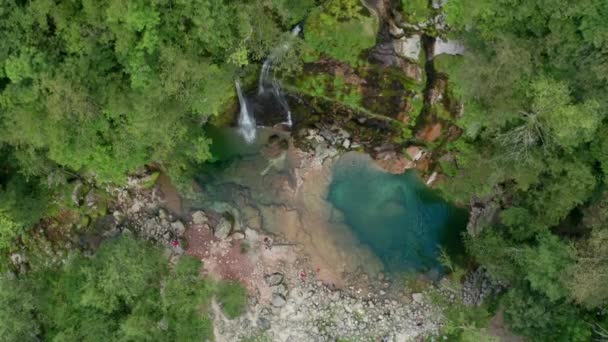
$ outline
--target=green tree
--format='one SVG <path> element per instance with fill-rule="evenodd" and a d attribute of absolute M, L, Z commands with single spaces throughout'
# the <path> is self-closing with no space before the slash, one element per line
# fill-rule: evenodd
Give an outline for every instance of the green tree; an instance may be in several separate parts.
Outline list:
<path fill-rule="evenodd" d="M 39 332 L 39 327 L 34 316 L 35 301 L 30 291 L 20 286 L 17 280 L 10 280 L 0 276 L 0 313 L 0 318 L 3 322 L 0 326 L 0 339 L 4 341 L 37 341 L 36 337 Z"/>
<path fill-rule="evenodd" d="M 362 52 L 374 46 L 377 29 L 377 20 L 373 17 L 362 14 L 367 10 L 356 0 L 330 0 L 323 6 L 318 8 L 311 14 L 306 23 L 305 38 L 306 42 L 315 50 L 332 58 L 351 64 L 356 64 L 359 59 Z"/>

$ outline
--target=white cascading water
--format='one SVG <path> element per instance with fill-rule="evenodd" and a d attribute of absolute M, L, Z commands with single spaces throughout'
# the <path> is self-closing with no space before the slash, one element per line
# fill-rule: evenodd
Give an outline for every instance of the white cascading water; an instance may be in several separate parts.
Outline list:
<path fill-rule="evenodd" d="M 240 112 L 238 121 L 239 127 L 239 132 L 244 138 L 247 143 L 251 143 L 255 141 L 256 135 L 256 126 L 255 119 L 252 114 L 249 110 L 246 99 L 243 95 L 240 84 L 239 80 L 235 80 L 236 89 L 240 105 Z"/>
<path fill-rule="evenodd" d="M 272 73 L 272 81 L 268 82 L 271 75 L 272 68 L 272 64 L 278 60 L 286 53 L 290 46 L 291 40 L 288 40 L 278 47 L 274 49 L 267 59 L 264 62 L 261 69 L 258 87 L 258 95 L 264 94 L 266 90 L 266 85 L 271 84 L 273 94 L 287 113 L 287 116 L 285 124 L 291 127 L 292 123 L 291 112 L 286 100 L 282 93 L 279 81 L 275 77 Z M 301 31 L 301 25 L 296 25 L 291 32 L 292 37 L 297 36 Z"/>

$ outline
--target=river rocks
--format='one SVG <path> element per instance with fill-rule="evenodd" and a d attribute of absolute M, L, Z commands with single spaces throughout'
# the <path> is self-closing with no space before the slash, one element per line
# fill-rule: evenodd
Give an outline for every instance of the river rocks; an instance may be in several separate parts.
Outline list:
<path fill-rule="evenodd" d="M 417 303 L 419 303 L 423 302 L 424 298 L 423 294 L 421 293 L 413 293 L 411 296 L 413 301 Z"/>
<path fill-rule="evenodd" d="M 283 296 L 286 296 L 288 292 L 288 289 L 286 285 L 282 283 L 272 287 L 271 290 L 275 293 L 279 294 Z"/>
<path fill-rule="evenodd" d="M 269 304 L 260 303 L 251 308 L 246 318 L 233 321 L 224 320 L 218 323 L 222 326 L 223 335 L 220 340 L 235 341 L 258 335 L 262 332 L 269 340 L 278 342 L 297 341 L 335 341 L 341 339 L 356 341 L 390 341 L 395 342 L 415 340 L 438 333 L 440 314 L 422 300 L 408 304 L 388 299 L 381 299 L 373 295 L 370 299 L 357 297 L 346 291 L 333 291 L 315 281 L 300 282 L 288 295 L 273 294 Z M 242 324 L 240 320 L 250 319 L 256 323 L 254 329 L 247 330 L 239 329 Z"/>
<path fill-rule="evenodd" d="M 282 283 L 284 278 L 282 274 L 278 273 L 274 273 L 272 274 L 271 274 L 264 276 L 264 279 L 267 285 L 272 287 L 278 285 Z"/>
<path fill-rule="evenodd" d="M 395 51 L 398 56 L 416 61 L 417 61 L 420 55 L 421 51 L 421 40 L 420 36 L 416 34 L 410 37 L 402 37 L 398 39 L 393 40 L 393 46 Z"/>
<path fill-rule="evenodd" d="M 307 129 L 304 134 L 306 141 L 307 139 L 315 150 L 315 153 L 319 159 L 336 156 L 338 148 L 349 150 L 354 144 L 350 133 L 343 129 L 332 125 L 331 127 L 319 129 Z"/>
<path fill-rule="evenodd" d="M 232 223 L 227 219 L 223 217 L 222 217 L 219 222 L 214 229 L 214 236 L 219 239 L 222 240 L 228 238 L 232 230 Z"/>
<path fill-rule="evenodd" d="M 284 307 L 286 304 L 287 303 L 285 297 L 281 294 L 277 293 L 273 293 L 271 302 L 272 306 L 279 308 Z"/>
<path fill-rule="evenodd" d="M 259 317 L 261 318 L 258 318 L 257 322 L 256 322 L 259 329 L 263 331 L 267 330 L 271 328 L 271 325 L 270 320 L 264 317 Z"/>

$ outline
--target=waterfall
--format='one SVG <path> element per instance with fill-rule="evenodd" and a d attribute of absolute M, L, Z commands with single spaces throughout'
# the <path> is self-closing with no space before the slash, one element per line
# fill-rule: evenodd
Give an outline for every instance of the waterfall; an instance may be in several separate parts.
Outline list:
<path fill-rule="evenodd" d="M 292 123 L 291 112 L 287 102 L 281 90 L 280 84 L 272 72 L 272 65 L 283 57 L 290 47 L 291 38 L 297 36 L 301 31 L 301 26 L 297 25 L 292 29 L 290 38 L 274 49 L 264 62 L 261 69 L 258 87 L 258 95 L 263 95 L 266 91 L 266 87 L 270 85 L 273 96 L 276 98 L 287 114 L 285 124 L 291 127 Z"/>
<path fill-rule="evenodd" d="M 236 80 L 235 83 L 240 106 L 240 112 L 238 122 L 239 128 L 239 132 L 244 138 L 247 143 L 251 143 L 255 141 L 256 135 L 256 126 L 255 119 L 252 114 L 249 110 L 246 99 L 243 95 L 240 84 L 240 80 Z"/>

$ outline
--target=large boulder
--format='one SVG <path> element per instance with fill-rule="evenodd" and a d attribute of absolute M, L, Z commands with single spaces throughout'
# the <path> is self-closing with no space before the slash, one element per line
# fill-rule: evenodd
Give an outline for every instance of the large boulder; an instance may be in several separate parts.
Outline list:
<path fill-rule="evenodd" d="M 203 211 L 195 211 L 192 215 L 192 223 L 198 225 L 203 225 L 207 223 L 208 221 L 208 219 L 206 215 Z"/>
<path fill-rule="evenodd" d="M 421 39 L 419 35 L 414 35 L 410 37 L 402 37 L 398 39 L 393 40 L 393 46 L 397 55 L 401 57 L 410 59 L 414 61 L 418 61 L 421 51 Z"/>
<path fill-rule="evenodd" d="M 182 236 L 185 232 L 186 229 L 184 225 L 180 220 L 171 223 L 172 232 L 173 231 L 176 236 Z"/>
<path fill-rule="evenodd" d="M 217 225 L 214 230 L 214 236 L 217 238 L 222 240 L 228 238 L 228 237 L 232 231 L 233 226 L 231 222 L 227 219 L 223 217 L 222 217 Z"/>

